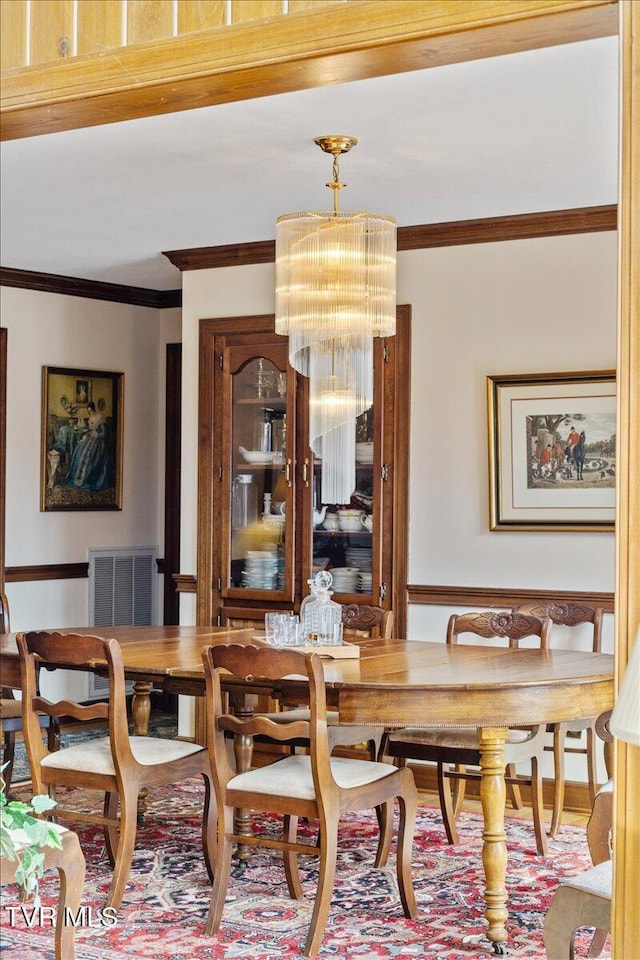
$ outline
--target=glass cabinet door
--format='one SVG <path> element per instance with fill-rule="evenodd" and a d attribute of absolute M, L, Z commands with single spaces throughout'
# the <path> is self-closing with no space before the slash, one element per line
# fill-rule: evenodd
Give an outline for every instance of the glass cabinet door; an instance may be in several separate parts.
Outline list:
<path fill-rule="evenodd" d="M 238 597 L 257 594 L 261 598 L 286 599 L 292 596 L 292 586 L 293 488 L 290 425 L 290 388 L 285 345 L 259 345 L 255 347 L 228 347 L 230 423 L 228 459 L 229 469 L 229 526 L 226 595 Z"/>
<path fill-rule="evenodd" d="M 399 637 L 406 628 L 406 568 L 408 464 L 408 420 L 410 373 L 410 307 L 398 307 L 397 336 L 374 340 L 374 405 L 356 421 L 356 484 L 347 504 L 322 503 L 322 457 L 314 460 L 309 444 L 309 382 L 288 364 L 288 340 L 275 334 L 272 317 L 228 317 L 200 320 L 200 361 L 203 374 L 199 382 L 198 531 L 197 601 L 199 622 L 258 627 L 267 610 L 298 611 L 314 569 L 328 568 L 337 579 L 334 599 L 342 603 L 374 604 L 393 611 Z"/>
<path fill-rule="evenodd" d="M 341 602 L 353 602 L 381 604 L 381 570 L 377 559 L 380 547 L 381 488 L 380 475 L 382 459 L 381 446 L 382 431 L 381 404 L 374 401 L 374 405 L 356 419 L 356 475 L 355 488 L 348 503 L 338 504 L 322 502 L 322 458 L 313 458 L 312 519 L 312 573 L 326 568 L 333 576 L 333 590 Z M 381 352 L 379 347 L 374 352 L 374 366 L 380 366 Z"/>

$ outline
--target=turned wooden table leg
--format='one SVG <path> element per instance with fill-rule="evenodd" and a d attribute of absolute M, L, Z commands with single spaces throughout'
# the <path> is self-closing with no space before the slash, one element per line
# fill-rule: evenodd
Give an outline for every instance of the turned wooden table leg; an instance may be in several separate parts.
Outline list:
<path fill-rule="evenodd" d="M 478 731 L 482 776 L 480 788 L 480 795 L 484 822 L 482 855 L 486 885 L 485 893 L 486 907 L 485 914 L 489 927 L 487 935 L 492 942 L 495 955 L 507 955 L 506 943 L 507 939 L 506 922 L 508 917 L 506 884 L 507 849 L 504 816 L 506 795 L 504 750 L 507 728 L 483 728 Z"/>
<path fill-rule="evenodd" d="M 151 707 L 151 700 L 150 695 L 152 687 L 152 683 L 141 681 L 134 681 L 133 686 L 132 709 L 134 736 L 148 736 Z M 140 792 L 138 799 L 138 808 L 137 817 L 138 823 L 143 823 L 146 812 L 146 799 L 149 791 L 144 787 Z"/>
<path fill-rule="evenodd" d="M 152 684 L 148 682 L 134 681 L 133 686 L 132 711 L 132 715 L 134 731 L 134 736 L 148 736 L 150 714 L 151 710 L 151 701 L 150 696 Z"/>

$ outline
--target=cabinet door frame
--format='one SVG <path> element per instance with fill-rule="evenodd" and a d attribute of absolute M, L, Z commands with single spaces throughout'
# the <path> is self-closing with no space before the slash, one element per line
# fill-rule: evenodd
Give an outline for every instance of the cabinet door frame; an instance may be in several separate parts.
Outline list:
<path fill-rule="evenodd" d="M 224 335 L 226 345 L 241 344 L 248 333 L 267 343 L 281 343 L 283 339 L 274 333 L 274 315 L 259 315 L 200 319 L 199 362 L 197 544 L 197 624 L 206 626 L 217 622 L 221 604 L 217 581 L 220 564 L 220 544 L 227 528 L 217 504 L 219 500 L 220 468 L 224 470 L 225 456 L 224 431 L 215 428 L 223 412 L 216 407 L 215 399 L 219 392 L 219 378 L 225 375 L 216 352 L 217 337 Z M 381 579 L 388 584 L 388 595 L 383 605 L 394 610 L 395 633 L 405 637 L 407 626 L 407 590 L 408 538 L 410 367 L 411 306 L 403 305 L 397 308 L 397 334 L 386 341 L 387 355 L 376 389 L 375 403 L 384 403 L 384 422 L 381 461 L 389 468 L 380 507 L 381 522 L 377 540 L 391 544 L 391 549 L 382 552 Z M 309 542 L 306 520 L 309 516 L 310 498 L 302 480 L 303 440 L 307 434 L 300 412 L 305 394 L 304 381 L 297 390 L 295 444 L 297 463 L 293 464 L 296 502 L 295 515 L 299 523 L 306 524 L 298 537 L 294 533 L 294 593 L 297 605 L 304 594 L 301 572 L 305 546 Z"/>
<path fill-rule="evenodd" d="M 268 608 L 273 604 L 291 606 L 295 601 L 294 578 L 296 559 L 294 552 L 296 516 L 295 509 L 295 465 L 291 463 L 288 453 L 278 472 L 287 474 L 290 478 L 287 496 L 287 525 L 285 545 L 285 579 L 282 589 L 264 591 L 235 587 L 229 583 L 230 563 L 229 548 L 232 538 L 230 511 L 224 509 L 225 492 L 230 492 L 234 472 L 239 468 L 234 454 L 236 438 L 231 436 L 231 443 L 223 442 L 219 491 L 216 513 L 220 519 L 222 534 L 214 546 L 216 561 L 213 575 L 222 577 L 221 589 L 217 590 L 219 607 L 250 602 L 261 603 Z M 237 371 L 259 356 L 280 355 L 288 381 L 286 409 L 290 434 L 295 437 L 296 423 L 296 374 L 288 364 L 288 350 L 285 338 L 252 332 L 250 341 L 239 344 L 229 341 L 235 339 L 224 334 L 214 338 L 214 350 L 224 358 L 221 370 L 218 362 L 217 369 L 224 376 L 219 390 L 214 390 L 214 402 L 219 413 L 227 417 L 234 408 L 232 379 Z M 276 401 L 258 401 L 263 406 Z M 246 471 L 252 472 L 251 465 L 243 465 Z M 262 498 L 257 507 L 262 511 Z"/>
<path fill-rule="evenodd" d="M 223 465 L 224 451 L 223 431 L 215 428 L 222 411 L 216 409 L 215 400 L 218 393 L 219 378 L 224 375 L 220 365 L 220 355 L 216 356 L 216 338 L 224 334 L 228 346 L 233 343 L 234 337 L 238 337 L 237 344 L 249 333 L 273 337 L 274 343 L 279 341 L 274 331 L 274 319 L 272 315 L 202 318 L 199 324 L 198 482 L 197 509 L 197 584 L 196 615 L 198 625 L 211 625 L 217 622 L 219 603 L 217 586 L 218 546 L 224 533 L 221 512 L 216 509 L 217 494 L 220 482 L 220 469 Z"/>

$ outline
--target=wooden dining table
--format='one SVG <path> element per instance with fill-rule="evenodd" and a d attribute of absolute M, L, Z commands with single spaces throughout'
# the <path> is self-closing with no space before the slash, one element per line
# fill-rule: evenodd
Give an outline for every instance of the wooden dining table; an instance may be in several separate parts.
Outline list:
<path fill-rule="evenodd" d="M 612 707 L 614 697 L 613 656 L 567 650 L 514 649 L 413 640 L 363 640 L 358 658 L 324 660 L 328 705 L 339 712 L 340 723 L 376 726 L 476 726 L 478 733 L 481 773 L 480 795 L 483 817 L 483 850 L 487 935 L 496 954 L 506 954 L 508 920 L 506 881 L 508 855 L 505 830 L 504 744 L 509 726 L 549 723 L 592 717 Z M 136 734 L 145 732 L 149 714 L 149 694 L 152 686 L 183 694 L 203 696 L 204 686 L 201 648 L 210 643 L 264 643 L 254 630 L 185 626 L 63 628 L 62 632 L 89 633 L 104 637 L 114 637 L 121 643 L 126 676 L 134 682 L 134 718 Z M 235 693 L 266 693 L 303 703 L 307 694 L 303 680 L 281 680 L 278 690 L 252 679 L 248 682 L 235 681 Z M 0 636 L 0 654 L 3 664 L 15 664 L 17 653 L 14 633 Z"/>

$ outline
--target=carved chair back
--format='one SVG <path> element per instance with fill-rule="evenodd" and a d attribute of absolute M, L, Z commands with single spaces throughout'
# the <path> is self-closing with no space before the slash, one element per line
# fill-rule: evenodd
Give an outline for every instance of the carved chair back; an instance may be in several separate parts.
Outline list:
<path fill-rule="evenodd" d="M 509 611 L 490 611 L 485 611 L 451 616 L 448 623 L 446 643 L 456 644 L 461 634 L 470 633 L 488 640 L 500 638 L 506 639 L 510 648 L 518 648 L 521 640 L 530 636 L 539 637 L 541 649 L 548 649 L 551 620 Z"/>
<path fill-rule="evenodd" d="M 597 653 L 601 652 L 603 609 L 586 604 L 569 602 L 568 603 L 536 602 L 522 604 L 515 608 L 515 612 L 550 619 L 553 624 L 572 628 L 584 624 L 593 624 L 592 645 L 592 652 Z"/>

